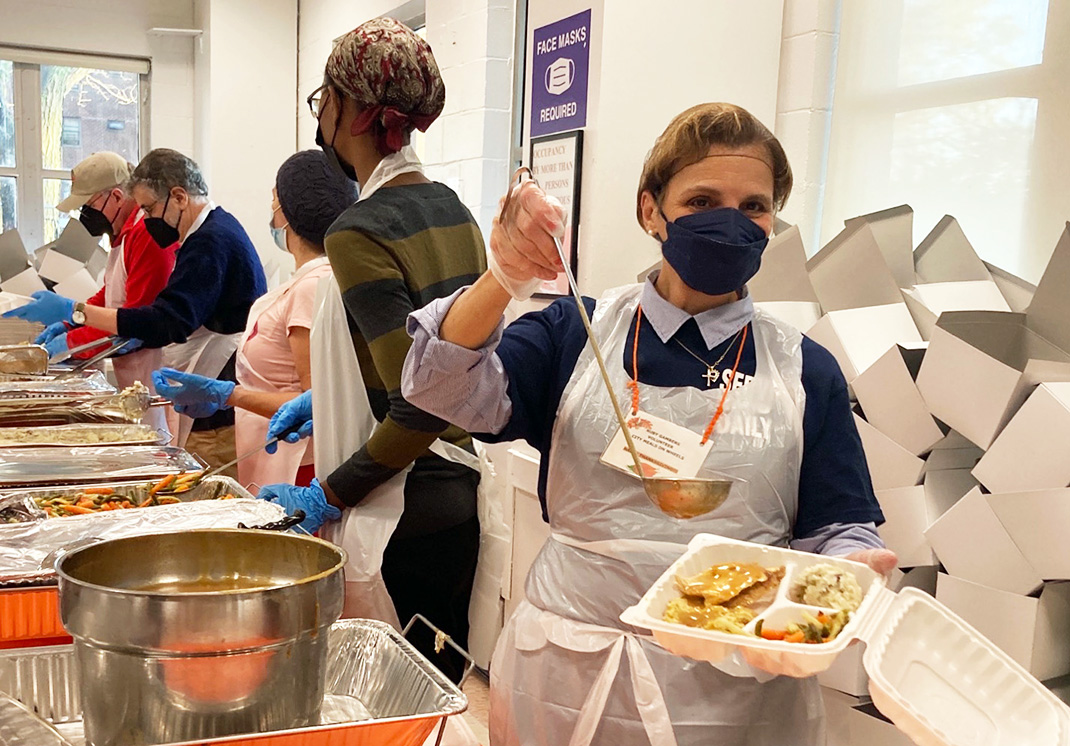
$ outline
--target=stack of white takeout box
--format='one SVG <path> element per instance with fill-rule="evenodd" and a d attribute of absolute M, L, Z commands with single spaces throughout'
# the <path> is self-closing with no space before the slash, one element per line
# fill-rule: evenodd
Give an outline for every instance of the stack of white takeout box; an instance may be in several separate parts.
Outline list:
<path fill-rule="evenodd" d="M 912 244 L 912 210 L 902 206 L 846 221 L 844 230 L 809 260 L 796 227 L 772 238 L 759 273 L 748 286 L 757 304 L 798 327 L 836 356 L 851 389 L 858 428 L 886 523 L 878 531 L 901 561 L 892 587 L 913 586 L 929 591 L 1037 678 L 1045 681 L 1070 673 L 1070 467 L 1070 224 L 1063 232 L 1037 287 L 980 260 L 955 218 L 945 216 L 915 249 Z M 850 694 L 864 695 L 867 683 L 855 656 L 844 654 L 823 677 L 823 684 Z"/>
<path fill-rule="evenodd" d="M 92 237 L 80 222 L 72 219 L 68 221 L 64 229 L 56 240 L 37 249 L 32 255 L 27 251 L 17 230 L 9 230 L 0 235 L 0 311 L 9 310 L 10 299 L 20 300 L 29 296 L 34 292 L 49 289 L 74 300 L 83 301 L 92 296 L 100 287 L 108 256 L 99 239 Z"/>

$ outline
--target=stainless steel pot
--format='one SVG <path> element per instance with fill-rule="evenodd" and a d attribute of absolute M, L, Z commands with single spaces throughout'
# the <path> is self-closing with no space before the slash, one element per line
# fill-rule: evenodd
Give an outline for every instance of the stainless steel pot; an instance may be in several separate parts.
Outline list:
<path fill-rule="evenodd" d="M 299 535 L 253 530 L 198 530 L 132 537 L 99 543 L 75 551 L 58 561 L 61 619 L 75 641 L 75 657 L 81 684 L 86 739 L 89 746 L 136 746 L 305 726 L 317 722 L 322 702 L 328 631 L 343 609 L 345 551 L 327 542 Z"/>

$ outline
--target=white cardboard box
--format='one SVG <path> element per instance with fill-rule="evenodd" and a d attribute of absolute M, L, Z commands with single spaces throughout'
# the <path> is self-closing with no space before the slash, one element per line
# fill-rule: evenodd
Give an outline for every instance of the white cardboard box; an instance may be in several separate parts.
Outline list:
<path fill-rule="evenodd" d="M 1028 308 L 1036 291 L 1036 286 L 1019 277 L 988 262 L 984 262 L 985 267 L 1014 312 L 1025 312 Z"/>
<path fill-rule="evenodd" d="M 956 431 L 951 430 L 942 440 L 935 445 L 926 459 L 925 471 L 949 470 L 972 469 L 983 455 L 984 451 L 976 446 Z"/>
<path fill-rule="evenodd" d="M 978 487 L 961 499 L 930 526 L 925 534 L 938 558 L 948 572 L 957 577 L 1013 593 L 1028 594 L 1040 588 L 1043 581 L 1041 575 L 1026 559 L 991 507 Z"/>
<path fill-rule="evenodd" d="M 924 485 L 876 491 L 876 495 L 886 522 L 878 527 L 878 533 L 889 549 L 895 552 L 899 560 L 899 566 L 908 568 L 936 565 L 936 560 L 924 532 L 936 517 L 926 497 Z"/>
<path fill-rule="evenodd" d="M 931 336 L 939 316 L 944 312 L 970 310 L 995 311 L 1012 311 L 995 282 L 989 280 L 922 284 L 903 290 L 904 300 L 923 338 L 928 340 Z"/>
<path fill-rule="evenodd" d="M 850 383 L 896 345 L 918 345 L 923 341 L 904 303 L 899 302 L 883 305 L 826 312 L 825 316 L 807 331 L 807 335 L 830 351 L 837 360 L 846 379 Z"/>
<path fill-rule="evenodd" d="M 992 493 L 1070 487 L 1070 382 L 1043 383 L 1037 387 L 991 445 L 974 469 L 972 474 Z"/>
<path fill-rule="evenodd" d="M 956 220 L 951 215 L 945 215 L 918 246 L 914 253 L 914 268 L 921 283 L 940 283 L 970 281 L 987 281 L 993 278 L 984 263 L 978 256 Z"/>
<path fill-rule="evenodd" d="M 852 388 L 868 422 L 905 449 L 918 456 L 928 452 L 945 436 L 925 405 L 909 369 L 901 347 L 897 345 L 892 347 L 874 363 L 852 381 Z"/>
<path fill-rule="evenodd" d="M 46 290 L 46 287 L 35 270 L 31 267 L 24 270 L 18 274 L 0 283 L 0 290 L 17 295 L 26 296 L 31 296 L 33 292 Z"/>
<path fill-rule="evenodd" d="M 99 290 L 100 284 L 92 276 L 87 269 L 83 267 L 76 272 L 54 286 L 53 290 L 58 294 L 76 301 L 86 301 Z"/>
<path fill-rule="evenodd" d="M 0 281 L 13 277 L 31 266 L 25 247 L 17 230 L 8 230 L 0 234 Z"/>
<path fill-rule="evenodd" d="M 50 248 L 43 254 L 38 273 L 41 277 L 50 280 L 55 283 L 61 283 L 86 267 L 84 263 L 65 254 L 54 248 Z"/>
<path fill-rule="evenodd" d="M 937 599 L 1003 650 L 1038 679 L 1043 680 L 1070 673 L 1070 591 L 1070 583 L 1046 583 L 1038 598 L 1015 594 L 940 573 L 937 585 Z"/>
<path fill-rule="evenodd" d="M 807 261 L 807 269 L 818 301 L 826 312 L 903 303 L 898 285 L 885 260 L 871 226 L 865 220 L 849 221 L 849 226 Z"/>
<path fill-rule="evenodd" d="M 820 305 L 815 302 L 793 301 L 763 301 L 754 303 L 756 309 L 760 309 L 793 326 L 802 333 L 806 333 L 810 329 L 821 319 Z"/>
<path fill-rule="evenodd" d="M 915 264 L 913 254 L 913 212 L 910 206 L 906 204 L 846 220 L 845 225 L 848 229 L 857 224 L 867 224 L 871 230 L 887 266 L 899 287 L 909 287 L 915 283 Z"/>
<path fill-rule="evenodd" d="M 984 449 L 988 448 L 1037 383 L 1070 380 L 1070 295 L 1070 229 L 1068 225 L 1061 237 L 1026 314 L 977 311 L 948 312 L 939 317 L 916 382 L 933 415 Z"/>
<path fill-rule="evenodd" d="M 922 460 L 899 445 L 879 431 L 856 414 L 854 417 L 866 457 L 874 489 L 883 490 L 915 486 L 920 482 L 924 465 Z"/>
<path fill-rule="evenodd" d="M 854 696 L 868 696 L 868 684 L 869 678 L 863 666 L 862 657 L 865 648 L 864 643 L 857 643 L 850 646 L 842 653 L 836 659 L 828 669 L 818 674 L 817 678 L 820 684 L 825 687 Z"/>
<path fill-rule="evenodd" d="M 986 496 L 989 506 L 1021 553 L 1042 578 L 1049 580 L 1070 580 L 1070 552 L 1067 545 L 1070 534 L 1070 489 L 1051 489 L 1033 491 L 992 494 Z"/>
<path fill-rule="evenodd" d="M 762 256 L 761 266 L 758 272 L 747 284 L 748 291 L 755 302 L 780 302 L 793 301 L 817 304 L 818 300 L 807 270 L 807 261 L 805 249 L 798 226 L 791 227 L 771 238 Z"/>

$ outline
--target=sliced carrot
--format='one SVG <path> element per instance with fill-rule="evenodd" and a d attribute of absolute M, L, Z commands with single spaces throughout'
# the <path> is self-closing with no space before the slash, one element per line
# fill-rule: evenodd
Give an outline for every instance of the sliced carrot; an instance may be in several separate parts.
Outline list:
<path fill-rule="evenodd" d="M 63 508 L 68 512 L 74 514 L 91 514 L 97 512 L 91 508 L 88 508 L 77 505 L 67 505 Z"/>
<path fill-rule="evenodd" d="M 105 496 L 114 494 L 114 488 L 108 487 L 88 487 L 83 490 L 83 494 L 96 495 L 103 495 Z"/>
<path fill-rule="evenodd" d="M 134 507 L 133 503 L 132 503 L 128 500 L 123 500 L 121 504 L 122 509 L 123 508 L 130 508 Z"/>
<path fill-rule="evenodd" d="M 786 635 L 786 630 L 782 630 L 768 629 L 763 626 L 761 633 L 762 638 L 769 640 L 784 640 Z"/>
<path fill-rule="evenodd" d="M 171 486 L 176 481 L 176 476 L 172 474 L 166 476 L 160 480 L 150 488 L 150 494 L 154 495 L 158 492 Z"/>
<path fill-rule="evenodd" d="M 145 500 L 138 504 L 138 507 L 142 508 L 150 506 L 153 502 L 155 496 L 151 495 L 145 499 Z"/>
<path fill-rule="evenodd" d="M 801 643 L 805 641 L 805 636 L 802 631 L 798 631 L 793 633 L 785 635 L 782 639 L 786 642 L 793 643 Z"/>

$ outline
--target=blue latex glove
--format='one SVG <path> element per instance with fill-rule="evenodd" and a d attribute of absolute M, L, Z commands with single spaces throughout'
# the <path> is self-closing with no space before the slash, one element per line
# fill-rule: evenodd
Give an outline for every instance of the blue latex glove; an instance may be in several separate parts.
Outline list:
<path fill-rule="evenodd" d="M 271 418 L 267 435 L 267 440 L 271 440 L 291 429 L 298 428 L 297 432 L 288 434 L 282 439 L 286 442 L 294 443 L 311 435 L 313 430 L 312 415 L 312 392 L 309 390 L 281 406 Z M 272 443 L 264 449 L 269 453 L 276 453 L 278 444 Z"/>
<path fill-rule="evenodd" d="M 52 338 L 45 343 L 46 350 L 50 358 L 68 349 L 67 338 L 67 333 L 65 332 Z"/>
<path fill-rule="evenodd" d="M 261 488 L 258 497 L 275 503 L 283 507 L 290 516 L 298 510 L 304 511 L 306 518 L 298 525 L 310 534 L 316 532 L 327 520 L 340 520 L 342 511 L 327 502 L 325 494 L 317 479 L 313 479 L 310 487 L 300 487 L 288 484 L 274 484 Z"/>
<path fill-rule="evenodd" d="M 59 321 L 48 326 L 39 334 L 35 340 L 35 344 L 42 345 L 47 345 L 53 339 L 61 335 L 65 335 L 70 328 L 65 322 Z"/>
<path fill-rule="evenodd" d="M 227 401 L 236 386 L 234 382 L 218 380 L 169 368 L 163 368 L 152 372 L 151 377 L 157 393 L 172 401 L 176 412 L 186 415 L 194 419 L 208 417 L 223 409 L 229 408 Z"/>
<path fill-rule="evenodd" d="M 128 354 L 138 350 L 143 346 L 143 341 L 139 339 L 132 339 L 134 338 L 128 340 L 126 344 L 116 353 L 116 356 L 120 356 Z"/>
<path fill-rule="evenodd" d="M 3 318 L 21 318 L 28 321 L 41 323 L 47 326 L 60 321 L 70 322 L 75 303 L 72 299 L 66 298 L 50 291 L 37 291 L 32 294 L 33 302 L 4 313 Z"/>

